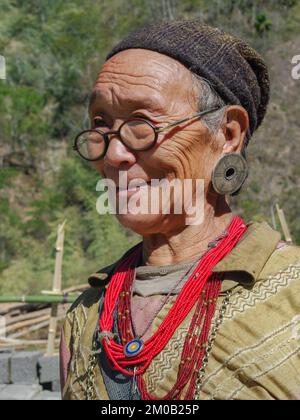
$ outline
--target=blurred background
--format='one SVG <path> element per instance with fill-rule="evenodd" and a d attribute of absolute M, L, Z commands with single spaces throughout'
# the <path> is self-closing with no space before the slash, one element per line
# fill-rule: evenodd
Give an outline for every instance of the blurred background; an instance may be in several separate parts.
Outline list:
<path fill-rule="evenodd" d="M 140 239 L 120 226 L 111 215 L 99 216 L 95 207 L 98 194 L 95 189 L 99 176 L 72 152 L 73 135 L 88 126 L 87 111 L 88 98 L 96 76 L 110 48 L 130 31 L 144 23 L 162 19 L 198 18 L 205 22 L 224 29 L 245 39 L 264 56 L 269 66 L 272 80 L 272 96 L 266 120 L 252 140 L 248 149 L 250 175 L 240 195 L 231 199 L 231 206 L 246 220 L 265 220 L 272 226 L 271 206 L 277 202 L 284 210 L 294 243 L 300 244 L 300 209 L 299 198 L 300 176 L 300 80 L 292 79 L 292 57 L 300 53 L 300 0 L 73 0 L 0 0 L 0 53 L 6 59 L 6 80 L 0 80 L 0 294 L 17 293 L 33 293 L 52 287 L 57 226 L 66 219 L 62 280 L 64 287 L 85 283 L 88 275 L 113 261 Z"/>

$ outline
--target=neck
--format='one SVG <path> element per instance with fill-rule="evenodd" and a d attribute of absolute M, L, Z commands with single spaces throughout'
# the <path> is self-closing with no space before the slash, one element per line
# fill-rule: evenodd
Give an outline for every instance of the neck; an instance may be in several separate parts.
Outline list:
<path fill-rule="evenodd" d="M 171 231 L 165 234 L 158 233 L 143 237 L 143 259 L 145 265 L 161 266 L 181 263 L 195 260 L 205 252 L 209 243 L 226 229 L 230 222 L 233 214 L 224 197 L 220 197 L 213 205 L 206 201 L 204 207 L 204 220 L 202 224 L 198 225 L 189 225 L 179 229 Z"/>

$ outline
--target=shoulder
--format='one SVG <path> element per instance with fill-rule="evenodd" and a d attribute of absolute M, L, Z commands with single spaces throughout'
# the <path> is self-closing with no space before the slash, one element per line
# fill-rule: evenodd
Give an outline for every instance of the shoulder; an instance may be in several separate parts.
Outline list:
<path fill-rule="evenodd" d="M 276 325 L 282 321 L 288 323 L 293 322 L 294 318 L 299 315 L 300 299 L 300 247 L 287 243 L 280 243 L 270 256 L 259 276 L 252 290 L 251 298 L 256 304 L 262 304 L 257 306 L 257 311 L 260 305 L 262 310 L 266 310 L 271 319 L 268 322 L 272 325 Z"/>
<path fill-rule="evenodd" d="M 88 277 L 88 281 L 91 286 L 81 294 L 75 301 L 71 306 L 67 312 L 66 321 L 71 322 L 75 316 L 77 317 L 82 315 L 83 318 L 88 318 L 88 314 L 91 309 L 96 306 L 99 306 L 100 300 L 104 293 L 109 281 L 110 275 L 117 263 L 109 265 L 103 268 L 97 272 L 92 274 Z"/>
<path fill-rule="evenodd" d="M 83 292 L 71 306 L 68 311 L 68 314 L 72 313 L 77 310 L 81 306 L 85 307 L 87 309 L 99 302 L 101 295 L 103 292 L 103 288 L 89 288 Z"/>
<path fill-rule="evenodd" d="M 264 279 L 270 276 L 278 276 L 283 275 L 283 273 L 300 279 L 300 247 L 283 241 L 280 241 L 275 249 L 270 256 L 260 274 L 260 278 Z"/>

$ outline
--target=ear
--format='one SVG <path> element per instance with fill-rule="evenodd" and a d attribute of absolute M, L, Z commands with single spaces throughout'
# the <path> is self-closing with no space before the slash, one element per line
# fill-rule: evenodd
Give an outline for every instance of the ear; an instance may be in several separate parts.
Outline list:
<path fill-rule="evenodd" d="M 241 152 L 249 125 L 249 118 L 248 113 L 242 106 L 236 105 L 229 105 L 226 110 L 224 116 L 222 128 L 224 138 L 223 139 L 223 153 L 237 153 Z"/>

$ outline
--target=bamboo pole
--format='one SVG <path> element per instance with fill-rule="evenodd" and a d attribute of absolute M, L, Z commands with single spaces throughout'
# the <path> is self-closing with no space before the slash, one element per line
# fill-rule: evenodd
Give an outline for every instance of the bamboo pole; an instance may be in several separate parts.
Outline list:
<path fill-rule="evenodd" d="M 66 222 L 65 220 L 58 228 L 58 233 L 55 250 L 56 251 L 55 268 L 54 276 L 53 281 L 53 287 L 52 291 L 55 293 L 61 293 L 62 287 L 61 274 L 62 276 L 62 260 L 63 256 L 64 236 L 64 230 Z"/>
<path fill-rule="evenodd" d="M 15 314 L 19 314 L 23 312 L 27 312 L 36 309 L 36 305 L 28 304 L 24 304 L 24 303 L 13 305 L 13 302 L 9 302 L 4 306 L 7 306 L 6 309 L 2 309 L 0 312 L 0 315 L 3 316 L 7 315 L 14 316 Z M 0 296 L 0 303 L 5 303 L 5 300 L 6 296 Z M 47 304 L 43 304 L 37 305 L 42 309 L 46 308 L 49 305 L 46 303 Z M 14 303 L 19 303 L 23 301 L 18 300 Z M 13 296 L 9 296 L 10 298 Z"/>
<path fill-rule="evenodd" d="M 21 337 L 23 337 L 28 334 L 39 330 L 43 328 L 49 327 L 49 318 L 48 320 L 41 322 L 30 327 L 25 330 L 14 333 L 9 335 L 9 338 L 13 339 L 17 339 Z"/>
<path fill-rule="evenodd" d="M 49 326 L 49 318 L 48 320 L 41 322 L 30 327 L 23 331 L 18 332 L 10 335 L 9 338 L 18 338 L 30 333 L 33 332 L 37 331 L 41 329 Z M 62 320 L 64 317 L 65 316 L 60 316 L 59 315 L 58 320 Z"/>
<path fill-rule="evenodd" d="M 276 208 L 278 216 L 281 226 L 285 239 L 286 242 L 291 243 L 292 243 L 292 240 L 287 222 L 285 216 L 283 209 L 282 210 L 276 202 Z"/>
<path fill-rule="evenodd" d="M 25 321 L 31 319 L 35 319 L 43 315 L 47 315 L 46 314 L 50 316 L 50 312 L 49 308 L 47 308 L 45 309 L 39 310 L 31 312 L 27 314 L 19 314 L 16 316 L 11 316 L 7 315 L 6 318 L 6 326 L 12 325 L 22 321 Z"/>
<path fill-rule="evenodd" d="M 55 265 L 55 269 L 53 281 L 52 293 L 61 293 L 62 287 L 62 260 L 63 256 L 64 236 L 64 231 L 66 220 L 60 225 L 58 227 L 57 238 L 55 250 L 56 252 Z M 55 339 L 57 327 L 58 305 L 55 303 L 53 303 L 51 309 L 51 316 L 49 326 L 47 347 L 46 356 L 51 356 L 54 354 L 55 346 Z"/>
<path fill-rule="evenodd" d="M 72 303 L 78 298 L 78 294 L 54 294 L 52 295 L 31 295 L 17 296 L 9 295 L 5 296 L 0 296 L 0 303 L 16 303 L 20 302 L 33 304 L 42 303 L 54 303 L 59 304 L 68 303 Z"/>
<path fill-rule="evenodd" d="M 21 321 L 15 324 L 11 325 L 6 329 L 6 333 L 9 333 L 18 329 L 20 329 L 28 327 L 41 322 L 44 321 L 48 320 L 49 321 L 50 316 L 46 314 L 35 319 L 28 320 L 24 321 Z"/>

